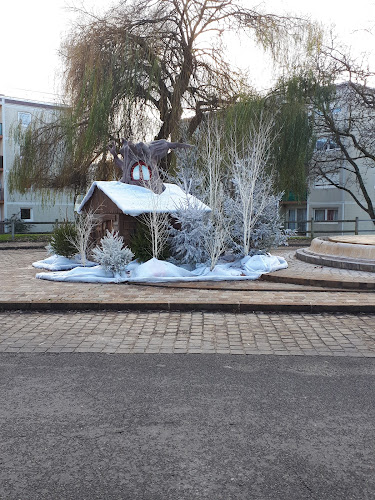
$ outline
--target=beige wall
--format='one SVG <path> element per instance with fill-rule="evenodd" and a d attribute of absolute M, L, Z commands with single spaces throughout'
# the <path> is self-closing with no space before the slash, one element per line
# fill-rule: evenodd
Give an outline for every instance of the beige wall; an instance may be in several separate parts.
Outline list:
<path fill-rule="evenodd" d="M 1 108 L 1 120 L 3 124 L 3 139 L 4 175 L 5 198 L 4 209 L 3 218 L 9 218 L 14 214 L 20 215 L 21 208 L 26 208 L 31 210 L 32 218 L 32 222 L 51 221 L 66 219 L 72 219 L 74 214 L 73 195 L 67 192 L 65 195 L 54 196 L 52 192 L 50 197 L 42 199 L 41 195 L 31 189 L 29 193 L 25 195 L 18 193 L 14 193 L 10 194 L 7 189 L 7 175 L 12 167 L 16 154 L 19 154 L 19 147 L 12 138 L 12 131 L 19 121 L 20 116 L 19 113 L 24 113 L 24 117 L 30 117 L 31 120 L 35 120 L 43 113 L 43 119 L 48 120 L 57 111 L 51 106 L 44 107 L 36 103 L 25 103 L 21 101 L 13 102 L 6 102 L 11 99 L 4 98 Z M 38 231 L 39 226 L 35 226 L 33 231 Z M 45 232 L 47 226 L 40 226 Z"/>

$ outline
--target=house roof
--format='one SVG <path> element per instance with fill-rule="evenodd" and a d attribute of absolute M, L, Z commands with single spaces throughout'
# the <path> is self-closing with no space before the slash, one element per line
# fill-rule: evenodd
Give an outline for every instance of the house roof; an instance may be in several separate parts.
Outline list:
<path fill-rule="evenodd" d="M 94 193 L 95 187 L 100 190 L 113 201 L 124 214 L 135 216 L 145 213 L 155 212 L 158 213 L 172 213 L 181 208 L 191 206 L 208 212 L 212 210 L 209 207 L 192 195 L 185 193 L 177 184 L 164 183 L 165 189 L 161 194 L 156 194 L 152 191 L 146 188 L 140 186 L 127 184 L 117 181 L 95 181 L 91 186 L 77 210 L 80 214 L 84 206 Z"/>

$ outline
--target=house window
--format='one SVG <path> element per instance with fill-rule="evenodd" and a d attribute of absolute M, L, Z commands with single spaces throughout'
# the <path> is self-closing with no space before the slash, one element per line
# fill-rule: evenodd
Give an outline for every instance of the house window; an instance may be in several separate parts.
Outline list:
<path fill-rule="evenodd" d="M 338 219 L 338 209 L 315 209 L 314 212 L 314 221 L 317 222 L 336 222 Z"/>
<path fill-rule="evenodd" d="M 21 208 L 20 213 L 20 217 L 21 219 L 26 221 L 27 220 L 31 220 L 32 218 L 32 210 L 29 208 Z"/>
<path fill-rule="evenodd" d="M 141 180 L 145 181 L 149 181 L 151 178 L 151 168 L 142 161 L 139 161 L 132 166 L 131 171 L 131 179 L 137 181 Z"/>
<path fill-rule="evenodd" d="M 27 128 L 30 125 L 31 121 L 31 114 L 27 112 L 18 112 L 18 120 L 19 122 L 23 128 Z"/>

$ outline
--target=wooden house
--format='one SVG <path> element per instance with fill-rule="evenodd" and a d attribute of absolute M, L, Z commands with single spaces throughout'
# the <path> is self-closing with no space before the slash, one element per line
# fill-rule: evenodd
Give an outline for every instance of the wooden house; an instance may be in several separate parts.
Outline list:
<path fill-rule="evenodd" d="M 186 194 L 178 185 L 165 183 L 163 192 L 158 194 L 142 186 L 128 184 L 118 181 L 95 181 L 85 196 L 78 209 L 78 214 L 90 211 L 94 212 L 100 221 L 93 236 L 97 243 L 105 235 L 107 230 L 117 231 L 123 238 L 125 244 L 129 245 L 131 237 L 135 233 L 139 216 L 145 213 L 167 213 L 172 215 L 180 208 L 190 204 L 205 211 L 210 211 L 209 207 L 193 196 Z"/>

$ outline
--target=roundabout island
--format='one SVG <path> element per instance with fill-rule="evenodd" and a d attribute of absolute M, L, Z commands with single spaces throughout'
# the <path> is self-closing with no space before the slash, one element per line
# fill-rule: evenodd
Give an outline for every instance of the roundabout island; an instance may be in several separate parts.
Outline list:
<path fill-rule="evenodd" d="M 325 266 L 370 272 L 375 272 L 375 235 L 347 235 L 343 236 L 331 236 L 327 238 L 314 238 L 311 243 L 310 247 L 297 250 L 296 257 L 301 260 L 310 263 Z"/>

